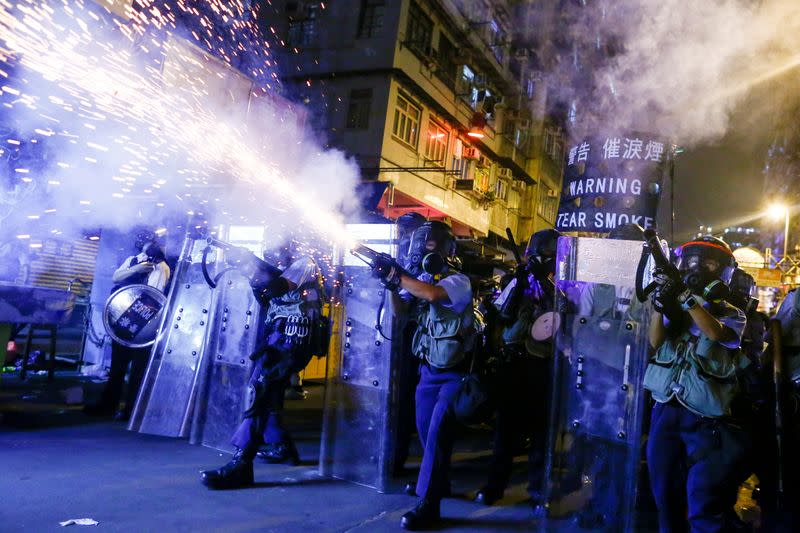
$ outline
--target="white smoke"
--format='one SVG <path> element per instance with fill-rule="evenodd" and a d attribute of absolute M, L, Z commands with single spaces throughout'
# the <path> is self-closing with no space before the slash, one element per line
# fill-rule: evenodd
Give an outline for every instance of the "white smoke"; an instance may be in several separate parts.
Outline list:
<path fill-rule="evenodd" d="M 587 3 L 583 10 L 579 10 L 571 34 L 577 38 L 584 50 L 611 45 L 613 58 L 602 61 L 600 65 L 582 64 L 580 69 L 591 74 L 592 85 L 586 111 L 578 110 L 578 121 L 582 121 L 581 112 L 592 114 L 595 122 L 587 128 L 605 127 L 654 132 L 689 146 L 720 139 L 725 134 L 732 114 L 753 90 L 769 86 L 769 93 L 764 95 L 769 102 L 752 111 L 760 113 L 771 106 L 771 111 L 780 110 L 796 93 L 800 59 L 800 3 L 796 0 L 708 0 L 687 2 L 683 0 L 600 0 Z"/>
<path fill-rule="evenodd" d="M 359 178 L 358 167 L 341 152 L 324 149 L 304 125 L 302 109 L 291 110 L 229 67 L 178 38 L 152 31 L 134 39 L 130 26 L 119 29 L 105 25 L 83 3 L 22 1 L 13 7 L 0 4 L 0 39 L 5 45 L 0 57 L 7 66 L 16 63 L 22 67 L 10 73 L 2 91 L 7 95 L 17 93 L 7 114 L 28 145 L 47 145 L 46 161 L 38 160 L 19 171 L 28 181 L 17 181 L 12 189 L 32 191 L 0 206 L 1 231 L 21 232 L 25 223 L 39 231 L 62 232 L 69 226 L 83 228 L 92 226 L 126 228 L 144 224 L 156 224 L 177 213 L 216 223 L 262 224 L 276 230 L 311 231 L 327 241 L 341 239 L 341 212 L 352 206 L 353 190 Z"/>

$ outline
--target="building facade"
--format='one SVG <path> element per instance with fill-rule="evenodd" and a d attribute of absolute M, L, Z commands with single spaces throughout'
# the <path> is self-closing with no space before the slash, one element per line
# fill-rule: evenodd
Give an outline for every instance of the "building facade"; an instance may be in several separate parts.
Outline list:
<path fill-rule="evenodd" d="M 304 100 L 329 145 L 343 149 L 358 161 L 364 182 L 376 184 L 380 199 L 377 208 L 390 219 L 410 210 L 451 222 L 457 235 L 478 238 L 504 234 L 510 227 L 519 241 L 534 231 L 553 226 L 558 206 L 564 146 L 564 130 L 547 113 L 547 89 L 540 75 L 541 60 L 530 31 L 522 32 L 533 8 L 529 2 L 462 0 L 338 0 L 330 2 L 282 0 L 272 2 L 275 13 L 264 22 L 285 43 L 286 54 L 279 62 L 286 97 Z"/>

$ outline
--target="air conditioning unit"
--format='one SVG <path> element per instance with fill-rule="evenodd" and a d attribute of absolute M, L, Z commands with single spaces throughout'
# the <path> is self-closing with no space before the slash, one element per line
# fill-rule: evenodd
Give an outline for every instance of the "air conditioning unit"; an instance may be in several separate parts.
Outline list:
<path fill-rule="evenodd" d="M 510 179 L 508 180 L 513 179 L 513 174 L 510 168 L 504 167 L 500 167 L 498 170 L 498 176 L 499 178 Z"/>
<path fill-rule="evenodd" d="M 477 160 L 476 164 L 480 167 L 485 168 L 489 168 L 491 165 L 491 160 L 489 159 L 485 156 L 481 155 Z"/>
<path fill-rule="evenodd" d="M 471 179 L 453 179 L 453 189 L 460 191 L 470 191 L 474 190 L 475 181 Z"/>
<path fill-rule="evenodd" d="M 462 159 L 468 159 L 479 160 L 481 157 L 480 151 L 475 147 L 470 147 L 464 146 L 462 150 Z"/>

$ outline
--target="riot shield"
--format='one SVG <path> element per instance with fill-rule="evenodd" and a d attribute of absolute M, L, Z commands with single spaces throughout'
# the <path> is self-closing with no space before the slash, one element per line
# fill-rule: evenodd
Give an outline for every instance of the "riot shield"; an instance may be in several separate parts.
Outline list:
<path fill-rule="evenodd" d="M 196 387 L 197 392 L 194 403 L 190 442 L 225 451 L 234 451 L 230 440 L 239 423 L 246 408 L 248 382 L 253 367 L 249 356 L 255 349 L 261 324 L 259 312 L 261 308 L 253 295 L 247 279 L 231 272 L 216 289 L 205 348 L 205 352 Z"/>
<path fill-rule="evenodd" d="M 228 451 L 233 449 L 229 441 L 245 409 L 248 381 L 252 364 L 248 356 L 254 351 L 260 324 L 259 316 L 260 308 L 253 295 L 247 279 L 235 272 L 227 273 L 213 291 L 205 281 L 200 263 L 206 243 L 205 239 L 187 239 L 176 270 L 159 336 L 155 344 L 129 428 L 139 432 L 176 437 L 190 437 L 190 442 Z M 220 251 L 215 250 L 211 259 L 215 260 Z"/>
<path fill-rule="evenodd" d="M 200 266 L 194 259 L 197 255 L 197 249 L 204 247 L 204 240 L 186 239 L 178 263 L 173 274 L 173 279 L 159 328 L 159 334 L 152 348 L 150 358 L 128 428 L 135 431 L 165 436 L 178 437 L 188 437 L 191 420 L 191 408 L 200 361 L 203 357 L 212 292 L 203 279 Z"/>
<path fill-rule="evenodd" d="M 392 413 L 393 401 L 393 367 L 399 342 L 390 341 L 399 329 L 394 327 L 389 297 L 376 279 L 371 277 L 369 268 L 343 250 L 337 253 L 342 275 L 338 309 L 343 313 L 338 325 L 339 345 L 330 351 L 328 358 L 328 380 L 326 388 L 320 463 L 320 474 L 370 486 L 384 493 L 389 487 L 394 449 L 394 436 L 397 419 Z M 393 226 L 381 225 L 387 233 L 383 240 L 366 240 L 365 244 L 381 251 L 392 251 Z"/>
<path fill-rule="evenodd" d="M 643 406 L 643 389 L 641 383 L 648 356 L 647 326 L 650 307 L 637 301 L 634 294 L 635 274 L 642 250 L 642 242 L 584 238 L 562 237 L 558 246 L 556 311 L 561 317 L 555 343 L 553 388 L 545 474 L 545 504 L 541 510 L 541 531 L 587 531 L 620 532 L 633 530 L 638 471 L 641 451 L 641 433 Z"/>

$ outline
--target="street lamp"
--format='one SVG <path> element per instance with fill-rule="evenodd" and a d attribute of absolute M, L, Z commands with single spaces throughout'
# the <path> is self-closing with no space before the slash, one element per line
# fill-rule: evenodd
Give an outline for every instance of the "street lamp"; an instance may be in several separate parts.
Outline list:
<path fill-rule="evenodd" d="M 787 256 L 789 227 L 789 219 L 790 211 L 787 205 L 775 203 L 768 208 L 767 214 L 776 221 L 783 217 L 785 222 L 784 231 L 783 256 L 784 260 Z"/>

